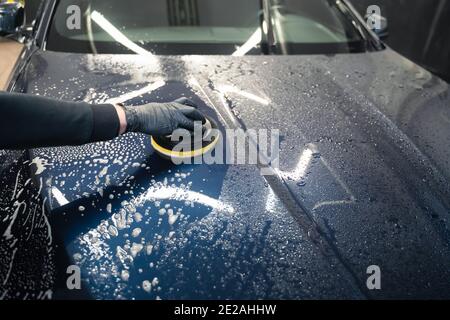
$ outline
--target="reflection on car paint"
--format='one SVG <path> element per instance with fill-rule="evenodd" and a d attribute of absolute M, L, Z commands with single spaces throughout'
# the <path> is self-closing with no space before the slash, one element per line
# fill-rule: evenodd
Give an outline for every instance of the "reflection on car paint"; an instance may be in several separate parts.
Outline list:
<path fill-rule="evenodd" d="M 123 103 L 130 100 L 152 92 L 153 91 L 164 86 L 165 85 L 165 81 L 161 80 L 157 80 L 141 89 L 135 91 L 129 92 L 119 97 L 110 99 L 105 102 L 105 103 L 114 104 Z"/>
<path fill-rule="evenodd" d="M 165 86 L 130 100 L 132 104 L 175 99 L 184 94 L 219 109 L 221 122 L 228 123 L 226 112 L 231 109 L 247 127 L 282 128 L 281 172 L 294 172 L 309 144 L 314 143 L 320 151 L 320 158 L 311 157 L 307 184 L 302 187 L 300 181 L 286 179 L 294 198 L 303 206 L 337 250 L 326 258 L 285 207 L 286 200 L 278 196 L 255 168 L 243 166 L 212 168 L 205 166 L 181 167 L 179 172 L 153 154 L 147 136 L 128 135 L 110 142 L 78 147 L 32 150 L 30 160 L 38 157 L 49 163 L 37 178 L 27 177 L 29 165 L 24 158 L 2 180 L 10 187 L 1 198 L 10 223 L 12 205 L 10 201 L 18 171 L 22 168 L 17 190 L 33 178 L 34 193 L 46 198 L 52 213 L 34 205 L 27 221 L 41 221 L 30 234 L 34 244 L 46 247 L 50 238 L 41 213 L 49 214 L 53 236 L 68 257 L 59 267 L 72 263 L 80 264 L 88 297 L 162 299 L 187 298 L 249 298 L 368 297 L 357 286 L 365 281 L 360 272 L 375 261 L 381 261 L 392 273 L 384 274 L 386 287 L 374 297 L 441 297 L 447 295 L 448 265 L 448 149 L 443 148 L 449 131 L 442 113 L 448 109 L 448 86 L 432 77 L 413 78 L 419 69 L 391 51 L 370 54 L 305 57 L 248 57 L 237 59 L 222 57 L 158 57 L 157 65 L 139 56 L 89 56 L 40 52 L 33 57 L 19 87 L 29 93 L 101 103 L 147 86 L 158 79 L 165 79 Z M 144 195 L 153 186 L 195 192 L 234 209 L 233 215 L 205 205 L 170 199 L 136 208 L 132 200 Z M 238 94 L 230 95 L 228 104 L 222 106 L 216 88 L 217 84 L 229 84 L 250 93 L 266 92 L 270 104 L 263 104 Z M 7 252 L 1 264 L 12 268 L 7 286 L 25 272 L 33 274 L 33 270 L 16 270 L 18 264 L 12 262 L 11 242 L 1 241 Z M 37 297 L 47 292 L 54 270 L 47 270 L 48 278 L 36 279 Z M 316 206 L 323 201 L 351 200 L 355 202 L 334 206 Z M 59 202 L 53 195 L 54 186 L 68 201 Z M 23 261 L 22 247 L 16 251 L 14 261 Z M 41 259 L 37 265 L 55 266 Z M 21 225 L 19 214 L 12 230 Z M 189 85 L 194 74 L 198 85 Z M 0 296 L 7 297 L 11 294 L 7 288 Z"/>
<path fill-rule="evenodd" d="M 330 166 L 318 150 L 314 144 L 308 144 L 306 148 L 302 153 L 294 170 L 292 171 L 288 171 L 276 170 L 288 183 L 291 181 L 299 187 L 302 187 L 303 190 L 307 190 L 308 196 L 308 200 L 306 202 L 314 204 L 311 210 L 314 210 L 324 206 L 341 205 L 346 205 L 354 203 L 357 200 L 346 184 Z M 336 187 L 336 191 L 332 194 L 326 194 L 325 197 L 333 197 L 324 199 L 316 196 L 322 192 L 307 185 L 308 178 L 311 174 L 314 168 L 318 168 L 318 162 L 323 166 L 322 170 L 329 178 L 324 180 L 320 180 L 319 186 L 329 185 L 333 185 Z M 320 175 L 316 172 L 314 176 L 316 180 L 315 183 L 320 179 Z M 336 196 L 340 196 L 340 195 L 345 197 L 342 199 L 336 199 Z M 342 192 L 338 192 L 338 185 L 344 191 Z M 314 201 L 318 201 L 315 204 Z"/>

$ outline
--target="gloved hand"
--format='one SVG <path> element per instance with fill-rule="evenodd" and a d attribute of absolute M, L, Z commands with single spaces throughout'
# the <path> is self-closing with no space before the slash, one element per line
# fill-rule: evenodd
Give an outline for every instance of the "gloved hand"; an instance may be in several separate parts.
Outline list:
<path fill-rule="evenodd" d="M 181 98 L 171 103 L 151 103 L 139 106 L 124 106 L 127 124 L 127 132 L 138 132 L 156 136 L 163 136 L 172 134 L 177 129 L 181 128 L 193 131 L 194 129 L 194 122 L 198 121 L 203 124 L 205 120 L 204 116 L 197 110 L 197 106 L 191 101 L 185 98 Z"/>

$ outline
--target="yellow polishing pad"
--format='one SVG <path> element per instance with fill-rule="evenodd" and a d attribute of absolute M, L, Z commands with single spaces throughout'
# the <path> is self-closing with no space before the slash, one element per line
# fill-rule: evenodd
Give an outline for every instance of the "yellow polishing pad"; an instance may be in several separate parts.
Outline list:
<path fill-rule="evenodd" d="M 173 142 L 171 136 L 157 137 L 151 137 L 151 144 L 157 154 L 166 159 L 174 159 L 181 160 L 195 158 L 203 155 L 213 150 L 216 146 L 220 139 L 217 123 L 209 117 L 206 117 L 206 121 L 204 125 L 203 135 L 198 138 L 194 137 L 188 142 L 183 142 L 184 146 L 180 149 L 189 151 L 174 151 L 175 146 L 179 146 L 179 142 Z M 203 147 L 195 149 L 194 148 L 199 145 Z"/>

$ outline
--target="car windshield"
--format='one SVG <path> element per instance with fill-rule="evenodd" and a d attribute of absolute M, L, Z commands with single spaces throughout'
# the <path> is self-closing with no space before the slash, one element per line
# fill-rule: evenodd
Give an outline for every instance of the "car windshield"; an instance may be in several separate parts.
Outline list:
<path fill-rule="evenodd" d="M 301 54 L 324 53 L 359 52 L 365 51 L 368 45 L 361 28 L 341 1 L 323 0 L 153 0 L 60 0 L 56 10 L 47 39 L 46 49 L 54 51 L 89 53 L 147 53 L 161 55 L 215 54 L 226 55 L 275 54 Z"/>

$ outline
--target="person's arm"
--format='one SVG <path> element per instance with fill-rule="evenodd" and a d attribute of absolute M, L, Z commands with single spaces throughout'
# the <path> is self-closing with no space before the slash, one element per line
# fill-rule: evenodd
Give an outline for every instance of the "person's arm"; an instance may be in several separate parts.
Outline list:
<path fill-rule="evenodd" d="M 24 149 L 38 147 L 44 147 L 68 145 L 79 145 L 92 142 L 114 139 L 119 134 L 120 122 L 115 106 L 109 104 L 93 105 L 83 102 L 73 102 L 61 101 L 38 96 L 13 93 L 0 93 L 0 149 Z"/>
<path fill-rule="evenodd" d="M 85 102 L 68 102 L 37 96 L 23 94 L 0 92 L 0 149 L 24 149 L 42 147 L 73 145 L 79 145 L 93 142 L 110 140 L 125 132 L 140 132 L 152 135 L 168 135 L 178 128 L 192 129 L 195 120 L 202 120 L 202 116 L 196 109 L 195 104 L 186 99 L 182 99 L 172 103 L 155 103 L 134 107 L 126 107 L 108 104 L 93 105 Z"/>

